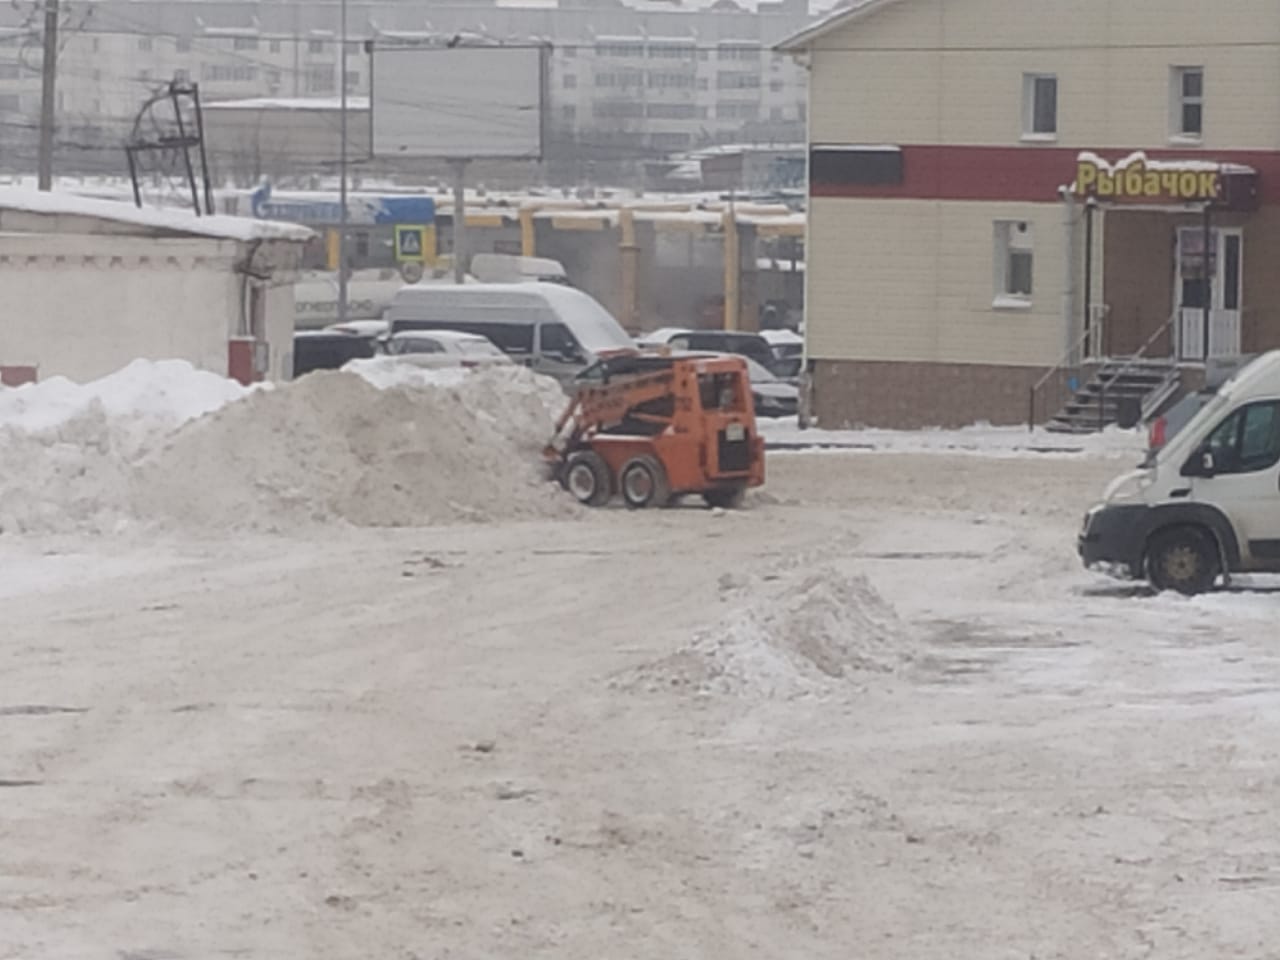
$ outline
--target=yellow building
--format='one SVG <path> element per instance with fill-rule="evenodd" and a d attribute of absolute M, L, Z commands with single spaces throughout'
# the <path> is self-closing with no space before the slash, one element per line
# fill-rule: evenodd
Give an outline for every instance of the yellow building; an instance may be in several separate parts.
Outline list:
<path fill-rule="evenodd" d="M 1280 44 L 1280 6 L 1270 0 L 1160 0 L 868 0 L 840 10 L 781 45 L 810 68 L 807 332 L 819 421 L 904 426 L 1025 421 L 1030 405 L 1039 421 L 1059 412 L 1052 385 L 1086 383 L 1105 359 L 1126 358 L 1107 369 L 1161 369 L 1192 380 L 1206 359 L 1280 346 Z"/>

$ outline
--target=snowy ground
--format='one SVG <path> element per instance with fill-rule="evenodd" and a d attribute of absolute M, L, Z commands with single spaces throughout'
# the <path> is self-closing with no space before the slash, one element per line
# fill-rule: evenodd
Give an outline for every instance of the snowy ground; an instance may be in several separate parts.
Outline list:
<path fill-rule="evenodd" d="M 743 513 L 602 511 L 581 517 L 400 530 L 325 529 L 290 535 L 0 538 L 0 958 L 568 958 L 1170 958 L 1273 957 L 1280 928 L 1280 673 L 1275 626 L 1280 594 L 1231 592 L 1196 600 L 1145 596 L 1078 570 L 1072 543 L 1084 507 L 1133 455 L 1020 456 L 941 451 L 775 455 L 768 488 Z"/>

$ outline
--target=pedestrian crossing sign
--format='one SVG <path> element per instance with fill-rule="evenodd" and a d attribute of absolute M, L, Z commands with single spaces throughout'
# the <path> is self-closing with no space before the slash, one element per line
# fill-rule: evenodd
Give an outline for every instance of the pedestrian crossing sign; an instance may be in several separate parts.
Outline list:
<path fill-rule="evenodd" d="M 427 261 L 426 250 L 426 238 L 427 228 L 423 225 L 409 225 L 401 224 L 395 226 L 395 253 L 397 262 L 416 262 L 421 263 Z"/>

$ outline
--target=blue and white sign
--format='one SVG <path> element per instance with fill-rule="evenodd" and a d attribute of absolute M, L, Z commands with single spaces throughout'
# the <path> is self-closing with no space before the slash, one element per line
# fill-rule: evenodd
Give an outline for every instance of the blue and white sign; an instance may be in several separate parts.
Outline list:
<path fill-rule="evenodd" d="M 340 223 L 341 207 L 337 198 L 329 194 L 310 197 L 302 194 L 274 199 L 270 184 L 265 183 L 252 193 L 250 198 L 253 215 L 258 218 L 312 225 Z M 348 221 L 353 224 L 378 225 L 411 224 L 426 225 L 434 222 L 434 200 L 430 197 L 349 195 L 347 203 Z"/>

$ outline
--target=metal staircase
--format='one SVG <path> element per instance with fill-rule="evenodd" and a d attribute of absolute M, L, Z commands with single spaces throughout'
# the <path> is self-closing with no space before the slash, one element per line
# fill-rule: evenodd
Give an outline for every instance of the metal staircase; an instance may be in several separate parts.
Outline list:
<path fill-rule="evenodd" d="M 1097 432 L 1124 419 L 1125 414 L 1141 423 L 1161 408 L 1180 389 L 1180 372 L 1175 360 L 1133 356 L 1107 359 L 1099 362 L 1092 374 L 1044 425 L 1052 432 L 1079 434 Z"/>
<path fill-rule="evenodd" d="M 1172 335 L 1178 315 L 1177 311 L 1151 335 L 1133 355 L 1086 360 L 1093 348 L 1108 341 L 1102 330 L 1110 308 L 1103 306 L 1090 325 L 1071 346 L 1057 364 L 1047 369 L 1029 390 L 1028 429 L 1042 422 L 1049 431 L 1075 434 L 1096 432 L 1123 420 L 1128 427 L 1143 422 L 1158 413 L 1181 388 L 1181 371 L 1174 356 L 1154 357 L 1157 345 Z"/>

